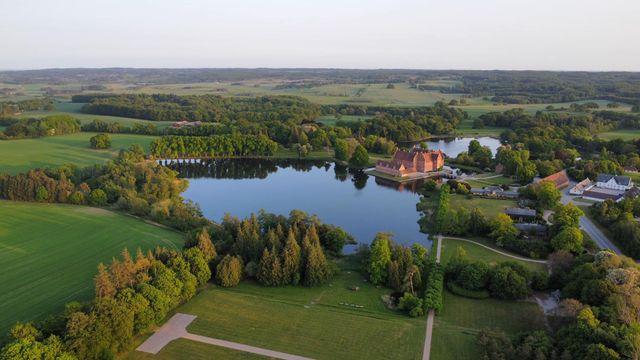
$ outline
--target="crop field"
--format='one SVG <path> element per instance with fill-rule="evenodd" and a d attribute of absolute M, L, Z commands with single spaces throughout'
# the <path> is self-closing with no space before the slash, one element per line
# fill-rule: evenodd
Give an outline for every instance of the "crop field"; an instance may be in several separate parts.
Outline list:
<path fill-rule="evenodd" d="M 152 136 L 125 134 L 110 134 L 112 141 L 112 148 L 105 150 L 90 149 L 89 139 L 96 134 L 83 132 L 68 135 L 45 137 L 33 139 L 25 139 L 0 141 L 0 173 L 9 173 L 13 174 L 27 171 L 34 168 L 42 168 L 58 166 L 65 164 L 73 164 L 81 166 L 103 163 L 117 155 L 120 149 L 126 149 L 134 144 L 138 144 L 148 150 L 150 143 L 156 137 Z"/>
<path fill-rule="evenodd" d="M 327 285 L 311 288 L 298 287 L 268 288 L 249 282 L 243 282 L 237 288 L 225 289 L 212 287 L 202 292 L 189 302 L 179 308 L 177 312 L 196 315 L 196 319 L 188 328 L 189 332 L 197 334 L 317 359 L 421 359 L 425 328 L 425 318 L 412 318 L 386 308 L 381 300 L 382 294 L 388 294 L 390 290 L 371 286 L 356 270 L 358 264 L 349 264 L 342 259 L 340 266 L 341 270 Z M 170 358 L 171 353 L 187 353 L 195 345 L 188 341 L 182 341 L 170 345 L 159 353 L 159 358 Z M 213 358 L 220 349 L 211 346 L 202 348 L 202 358 Z M 136 359 L 149 359 L 154 358 L 134 351 L 127 356 Z M 358 304 L 364 308 L 357 308 L 344 304 Z M 354 285 L 359 287 L 358 291 L 350 290 Z"/>
<path fill-rule="evenodd" d="M 113 256 L 118 256 L 125 247 L 134 255 L 138 247 L 145 250 L 159 245 L 172 248 L 180 248 L 183 239 L 180 233 L 150 224 L 132 217 L 97 208 L 56 204 L 43 204 L 0 201 L 0 277 L 0 303 L 3 309 L 0 313 L 0 333 L 5 334 L 10 326 L 17 321 L 37 320 L 63 309 L 65 303 L 74 300 L 89 300 L 93 294 L 93 279 L 99 262 L 109 262 Z"/>
<path fill-rule="evenodd" d="M 394 88 L 387 89 L 387 84 L 329 84 L 303 88 L 277 88 L 283 83 L 265 79 L 231 83 L 224 82 L 216 83 L 176 84 L 127 87 L 112 87 L 111 91 L 116 92 L 139 93 L 170 93 L 179 95 L 196 94 L 215 94 L 223 96 L 251 96 L 274 95 L 291 95 L 300 96 L 319 104 L 352 104 L 384 106 L 422 106 L 431 105 L 438 101 L 448 102 L 452 99 L 457 99 L 461 96 L 457 94 L 445 94 L 435 91 L 422 91 L 412 88 L 406 83 L 394 84 Z"/>
<path fill-rule="evenodd" d="M 640 138 L 640 129 L 619 129 L 615 130 L 596 134 L 598 137 L 603 139 L 610 140 L 614 139 L 619 138 L 626 141 L 632 140 Z"/>

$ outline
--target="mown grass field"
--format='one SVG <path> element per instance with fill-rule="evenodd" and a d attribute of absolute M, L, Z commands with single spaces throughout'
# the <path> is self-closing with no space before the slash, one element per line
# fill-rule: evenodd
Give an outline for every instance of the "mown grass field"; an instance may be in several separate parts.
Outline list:
<path fill-rule="evenodd" d="M 184 339 L 179 339 L 173 341 L 166 346 L 162 351 L 157 354 L 151 354 L 134 351 L 129 353 L 122 357 L 123 359 L 134 360 L 173 360 L 178 359 L 201 360 L 248 360 L 269 359 L 269 358 L 254 354 L 215 346 Z"/>
<path fill-rule="evenodd" d="M 136 123 L 146 124 L 151 123 L 155 125 L 159 129 L 163 129 L 171 125 L 172 122 L 168 121 L 151 121 L 132 118 L 100 115 L 86 114 L 81 112 L 80 110 L 84 104 L 82 103 L 60 102 L 55 102 L 55 111 L 31 111 L 22 113 L 19 117 L 24 118 L 29 118 L 33 117 L 38 118 L 52 115 L 67 114 L 76 118 L 83 124 L 89 123 L 95 120 L 98 120 L 109 123 L 119 123 L 124 126 L 131 127 Z"/>
<path fill-rule="evenodd" d="M 478 208 L 489 218 L 493 218 L 499 213 L 503 212 L 505 208 L 517 206 L 517 202 L 514 200 L 510 200 L 483 198 L 475 196 L 468 197 L 467 195 L 451 194 L 451 199 L 450 203 L 451 207 L 456 209 L 461 208 L 466 208 L 468 211 L 474 208 Z"/>
<path fill-rule="evenodd" d="M 113 256 L 118 256 L 126 246 L 134 255 L 137 248 L 149 249 L 159 245 L 178 249 L 182 243 L 182 234 L 144 222 L 134 218 L 98 208 L 56 204 L 44 204 L 0 201 L 0 335 L 0 339 L 16 321 L 36 320 L 63 309 L 65 303 L 74 300 L 89 300 L 93 295 L 93 277 L 99 262 L 109 262 Z"/>
<path fill-rule="evenodd" d="M 196 319 L 188 328 L 188 332 L 318 359 L 421 359 L 425 328 L 425 318 L 412 318 L 387 309 L 381 301 L 382 294 L 388 294 L 390 290 L 371 286 L 356 269 L 357 265 L 342 261 L 340 273 L 324 286 L 313 288 L 296 287 L 268 288 L 246 281 L 236 288 L 226 289 L 212 287 L 202 292 L 189 302 L 179 308 L 177 312 L 197 315 Z M 182 341 L 162 350 L 159 358 L 169 358 L 172 353 L 187 353 L 195 344 Z M 200 357 L 215 358 L 216 347 L 205 347 Z M 134 359 L 147 359 L 146 355 L 134 352 L 127 355 Z M 365 308 L 353 308 L 339 303 L 359 304 Z M 358 292 L 350 290 L 350 286 L 359 286 Z"/>
<path fill-rule="evenodd" d="M 452 294 L 445 290 L 443 311 L 435 318 L 434 333 L 432 343 L 431 358 L 435 360 L 464 359 L 474 359 L 478 357 L 478 347 L 476 343 L 476 335 L 483 328 L 498 328 L 513 336 L 519 332 L 545 328 L 545 322 L 542 310 L 534 302 L 516 301 L 504 301 L 490 298 L 482 300 L 469 299 Z M 442 244 L 441 262 L 445 265 L 455 252 L 459 245 L 466 250 L 467 256 L 470 260 L 482 261 L 490 264 L 503 261 L 516 261 L 533 270 L 541 271 L 545 269 L 544 265 L 513 259 L 472 243 L 446 238 Z"/>
<path fill-rule="evenodd" d="M 120 149 L 126 149 L 134 144 L 138 144 L 148 150 L 150 143 L 156 137 L 152 136 L 125 134 L 110 134 L 112 141 L 112 148 L 105 150 L 90 149 L 89 140 L 95 133 L 84 133 L 39 138 L 0 141 L 0 173 L 7 173 L 14 174 L 36 168 L 42 168 L 59 166 L 65 164 L 73 164 L 81 166 L 103 163 L 117 155 Z"/>
<path fill-rule="evenodd" d="M 442 311 L 435 319 L 431 353 L 431 360 L 479 359 L 479 349 L 476 343 L 476 335 L 482 328 L 500 328 L 508 334 L 514 335 L 520 332 L 538 329 L 544 329 L 545 324 L 543 312 L 536 303 L 517 301 L 503 301 L 494 299 L 474 300 L 454 295 L 445 290 L 444 297 L 444 306 Z"/>
<path fill-rule="evenodd" d="M 499 262 L 512 261 L 520 263 L 531 270 L 538 271 L 544 271 L 547 267 L 543 264 L 519 260 L 500 254 L 476 244 L 456 239 L 445 238 L 442 245 L 441 263 L 446 264 L 452 256 L 454 256 L 458 247 L 462 247 L 467 253 L 468 259 L 474 261 L 482 261 L 491 264 L 495 264 Z M 494 247 L 487 242 L 482 241 L 486 246 Z M 509 250 L 497 249 L 502 252 L 509 253 Z M 515 254 L 521 258 L 523 256 Z"/>

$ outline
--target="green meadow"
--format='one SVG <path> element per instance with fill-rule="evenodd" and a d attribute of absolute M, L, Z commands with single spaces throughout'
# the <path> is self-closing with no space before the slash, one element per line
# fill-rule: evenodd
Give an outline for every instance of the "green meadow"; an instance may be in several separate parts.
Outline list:
<path fill-rule="evenodd" d="M 83 132 L 74 134 L 30 139 L 10 140 L 0 141 L 0 173 L 8 173 L 13 174 L 27 171 L 36 168 L 42 168 L 59 166 L 65 164 L 72 164 L 80 166 L 85 166 L 103 163 L 116 156 L 120 149 L 126 149 L 136 143 L 148 150 L 151 141 L 156 137 L 152 136 L 125 134 L 110 134 L 112 141 L 112 148 L 104 150 L 90 149 L 89 139 L 96 134 Z"/>
<path fill-rule="evenodd" d="M 0 277 L 0 304 L 5 311 L 0 311 L 0 334 L 4 334 L 17 321 L 38 320 L 63 309 L 65 303 L 75 300 L 90 300 L 93 295 L 93 279 L 99 262 L 108 263 L 113 256 L 118 256 L 125 247 L 134 255 L 138 247 L 144 250 L 153 248 L 158 245 L 171 248 L 179 248 L 182 243 L 182 234 L 124 215 L 103 209 L 81 206 L 0 201 Z"/>
<path fill-rule="evenodd" d="M 486 328 L 500 329 L 511 335 L 515 335 L 519 332 L 545 328 L 545 321 L 543 312 L 535 302 L 527 301 L 506 301 L 489 298 L 481 300 L 464 298 L 453 294 L 445 290 L 444 295 L 444 306 L 442 312 L 436 316 L 432 343 L 431 358 L 435 360 L 464 359 L 473 359 L 478 357 L 479 349 L 476 342 L 476 336 L 481 329 Z M 502 255 L 473 243 L 447 238 L 443 240 L 441 261 L 444 265 L 455 253 L 458 246 L 465 249 L 469 260 L 482 261 L 490 264 L 505 261 L 517 261 L 532 270 L 544 271 L 545 265 L 518 260 Z"/>
<path fill-rule="evenodd" d="M 293 287 L 270 288 L 246 281 L 235 288 L 225 289 L 212 286 L 175 311 L 195 315 L 196 319 L 188 328 L 189 332 L 206 336 L 317 359 L 421 359 L 425 330 L 425 318 L 412 318 L 386 308 L 381 299 L 381 295 L 388 294 L 390 290 L 370 285 L 358 271 L 358 265 L 344 258 L 340 263 L 340 272 L 327 284 L 315 288 Z M 163 349 L 159 354 L 159 358 L 171 358 L 172 354 L 192 353 L 196 347 L 201 351 L 201 358 L 214 358 L 222 349 L 180 340 Z M 133 351 L 126 356 L 132 359 L 150 359 L 147 355 Z M 364 307 L 357 308 L 343 304 L 356 304 Z M 354 285 L 359 287 L 358 291 L 350 290 Z"/>
<path fill-rule="evenodd" d="M 24 118 L 39 117 L 43 117 L 51 115 L 65 114 L 70 115 L 79 120 L 83 124 L 89 123 L 95 120 L 99 120 L 108 123 L 119 123 L 124 126 L 130 127 L 137 123 L 145 124 L 152 123 L 159 129 L 163 129 L 171 125 L 172 122 L 168 121 L 152 121 L 132 118 L 112 116 L 87 114 L 81 112 L 81 108 L 85 104 L 81 103 L 61 102 L 55 102 L 55 110 L 51 111 L 30 111 L 22 113 L 19 117 Z"/>

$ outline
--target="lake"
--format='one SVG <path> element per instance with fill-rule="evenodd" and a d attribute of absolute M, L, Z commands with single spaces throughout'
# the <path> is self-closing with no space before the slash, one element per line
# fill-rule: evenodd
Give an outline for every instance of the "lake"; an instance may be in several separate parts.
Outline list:
<path fill-rule="evenodd" d="M 457 155 L 464 151 L 468 151 L 468 145 L 475 138 L 467 137 L 461 137 L 457 138 L 446 138 L 435 140 L 424 141 L 430 150 L 442 150 L 448 157 L 453 158 L 457 157 Z M 490 148 L 493 155 L 495 156 L 498 148 L 501 144 L 499 139 L 488 137 L 480 137 L 476 138 L 482 146 L 486 146 Z"/>
<path fill-rule="evenodd" d="M 170 165 L 189 181 L 190 185 L 182 196 L 199 204 L 205 216 L 213 221 L 220 221 L 226 213 L 243 218 L 262 209 L 268 212 L 285 215 L 295 208 L 318 216 L 322 221 L 340 226 L 348 232 L 360 243 L 370 243 L 378 232 L 392 232 L 397 242 L 409 245 L 416 242 L 429 246 L 426 234 L 418 232 L 420 213 L 415 209 L 420 197 L 415 191 L 423 183 L 419 182 L 402 185 L 376 178 L 357 170 L 325 161 L 244 159 L 218 159 L 195 164 Z M 351 246 L 345 252 L 353 251 L 355 247 Z"/>

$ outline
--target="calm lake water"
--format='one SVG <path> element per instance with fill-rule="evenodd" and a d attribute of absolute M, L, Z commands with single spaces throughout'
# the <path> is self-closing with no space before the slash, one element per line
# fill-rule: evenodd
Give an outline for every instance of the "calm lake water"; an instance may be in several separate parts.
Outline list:
<path fill-rule="evenodd" d="M 189 164 L 173 165 L 191 184 L 183 196 L 199 204 L 205 216 L 214 221 L 220 221 L 226 213 L 242 218 L 263 209 L 268 212 L 285 215 L 295 208 L 317 216 L 324 222 L 341 226 L 360 243 L 370 243 L 378 232 L 392 232 L 397 242 L 405 244 L 419 243 L 429 246 L 427 235 L 419 232 L 419 213 L 415 210 L 420 196 L 414 192 L 421 182 L 403 186 L 366 175 L 361 171 L 322 161 L 305 161 L 245 159 L 219 159 L 203 164 Z M 350 247 L 344 251 L 349 253 L 355 247 Z"/>
<path fill-rule="evenodd" d="M 429 149 L 434 150 L 442 150 L 448 157 L 455 158 L 460 153 L 468 150 L 468 144 L 475 138 L 447 138 L 445 139 L 440 139 L 436 141 L 426 141 Z M 499 146 L 501 146 L 500 140 L 489 137 L 479 137 L 474 139 L 479 141 L 482 146 L 486 146 L 490 148 L 494 157 Z"/>

